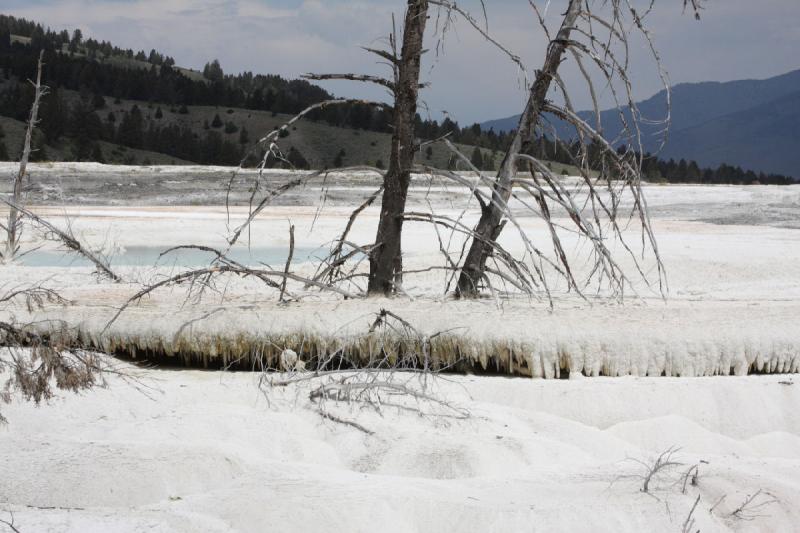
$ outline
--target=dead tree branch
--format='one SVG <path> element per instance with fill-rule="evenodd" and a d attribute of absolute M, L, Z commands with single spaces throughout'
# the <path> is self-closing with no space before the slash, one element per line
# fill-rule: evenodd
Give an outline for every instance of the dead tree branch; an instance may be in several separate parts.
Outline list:
<path fill-rule="evenodd" d="M 381 186 L 350 214 L 345 228 L 327 258 L 322 261 L 321 265 L 325 265 L 320 272 L 319 268 L 313 279 L 318 281 L 327 278 L 330 283 L 334 283 L 335 279 L 341 274 L 341 268 L 347 260 L 359 253 L 364 253 L 369 257 L 369 251 L 375 246 L 365 247 L 358 247 L 353 245 L 353 251 L 343 255 L 343 249 L 353 225 L 360 214 L 372 204 L 383 191 L 383 186 Z"/>
<path fill-rule="evenodd" d="M 695 522 L 693 515 L 700 501 L 701 496 L 698 494 L 692 507 L 686 519 L 683 524 L 682 529 L 682 533 L 691 533 L 694 528 Z"/>
<path fill-rule="evenodd" d="M 444 332 L 425 335 L 403 318 L 384 308 L 375 317 L 367 331 L 363 335 L 373 345 L 375 356 L 367 365 L 353 360 L 346 347 L 340 347 L 326 354 L 318 355 L 312 371 L 273 373 L 276 369 L 264 368 L 261 383 L 262 390 L 268 398 L 276 394 L 279 389 L 292 388 L 294 393 L 307 398 L 312 410 L 324 418 L 350 426 L 369 435 L 375 433 L 358 422 L 334 413 L 336 407 L 367 408 L 380 414 L 389 408 L 428 417 L 454 419 L 465 419 L 471 415 L 468 411 L 453 404 L 436 392 L 440 372 L 448 368 L 434 365 L 430 355 L 430 341 Z M 308 363 L 293 363 L 291 367 L 306 368 Z"/>
<path fill-rule="evenodd" d="M 759 488 L 754 494 L 748 495 L 740 506 L 730 513 L 731 517 L 737 518 L 742 520 L 751 521 L 764 516 L 761 512 L 765 508 L 780 501 L 770 493 Z"/>
<path fill-rule="evenodd" d="M 0 519 L 0 523 L 6 526 L 14 533 L 20 533 L 20 530 L 16 526 L 15 517 L 13 512 L 9 510 L 10 520 Z"/>
<path fill-rule="evenodd" d="M 0 321 L 0 374 L 8 373 L 0 393 L 0 403 L 9 403 L 17 393 L 26 400 L 38 403 L 48 400 L 53 396 L 55 389 L 76 392 L 104 384 L 104 375 L 120 372 L 102 356 L 74 348 L 72 344 L 72 337 L 66 330 L 65 325 L 59 322 L 52 323 L 49 331 L 41 333 L 33 325 L 17 323 L 13 319 Z M 0 296 L 0 303 L 8 303 L 22 298 L 29 309 L 43 309 L 45 303 L 64 305 L 69 303 L 54 291 L 35 286 L 23 289 L 14 289 Z M 0 412 L 0 423 L 7 422 Z"/>
<path fill-rule="evenodd" d="M 361 75 L 348 73 L 338 74 L 319 74 L 309 73 L 302 76 L 301 77 L 305 79 L 318 81 L 331 80 L 342 80 L 364 82 L 380 85 L 388 89 L 393 94 L 395 90 L 395 84 L 387 79 L 369 75 Z"/>
<path fill-rule="evenodd" d="M 195 282 L 201 279 L 203 286 L 208 285 L 210 277 L 225 274 L 231 274 L 242 277 L 253 277 L 263 281 L 270 280 L 266 284 L 271 287 L 277 286 L 280 290 L 281 286 L 269 278 L 277 278 L 283 280 L 288 279 L 317 287 L 326 291 L 337 293 L 347 298 L 357 298 L 362 297 L 337 287 L 323 283 L 288 272 L 265 269 L 249 268 L 228 260 L 216 266 L 186 271 L 154 283 L 143 288 L 127 300 L 117 311 L 103 329 L 103 333 L 121 316 L 126 309 L 158 289 L 163 287 Z"/>
<path fill-rule="evenodd" d="M 294 225 L 290 225 L 289 234 L 290 235 L 289 250 L 284 270 L 284 275 L 281 284 L 279 299 L 282 303 L 284 300 L 284 295 L 286 291 L 286 285 L 288 278 L 289 273 L 294 252 L 295 241 L 294 230 Z"/>
<path fill-rule="evenodd" d="M 51 223 L 27 209 L 8 200 L 0 198 L 1 201 L 22 215 L 29 219 L 44 230 L 45 236 L 61 243 L 70 251 L 79 255 L 87 259 L 94 264 L 98 272 L 115 282 L 121 282 L 123 279 L 112 270 L 106 261 L 93 252 L 87 249 L 72 233 L 63 231 L 56 227 Z"/>
<path fill-rule="evenodd" d="M 680 451 L 680 448 L 672 446 L 659 454 L 652 462 L 634 458 L 627 458 L 631 461 L 642 467 L 642 473 L 620 476 L 622 478 L 632 478 L 641 480 L 642 484 L 640 491 L 650 495 L 653 489 L 653 485 L 658 478 L 683 465 L 684 464 L 674 460 L 674 456 Z"/>

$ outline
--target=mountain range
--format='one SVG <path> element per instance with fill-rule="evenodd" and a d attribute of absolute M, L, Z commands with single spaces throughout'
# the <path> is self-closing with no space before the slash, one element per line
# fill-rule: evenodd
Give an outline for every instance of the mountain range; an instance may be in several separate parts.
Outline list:
<path fill-rule="evenodd" d="M 779 173 L 800 178 L 800 69 L 782 75 L 762 80 L 745 80 L 678 84 L 672 88 L 671 123 L 667 142 L 659 154 L 661 158 L 696 160 L 700 165 L 714 167 L 724 163 L 765 172 Z M 637 104 L 642 116 L 651 119 L 664 118 L 666 110 L 666 91 L 661 91 L 652 97 Z M 601 112 L 601 122 L 605 138 L 614 139 L 622 130 L 621 119 L 616 109 Z M 659 149 L 662 137 L 656 132 L 663 127 L 643 126 L 643 143 L 645 150 L 653 152 Z M 510 130 L 516 127 L 518 116 L 481 123 L 483 129 L 493 128 L 497 132 Z M 560 136 L 566 138 L 573 136 L 568 125 L 551 118 Z M 594 112 L 584 111 L 579 114 L 594 125 Z"/>

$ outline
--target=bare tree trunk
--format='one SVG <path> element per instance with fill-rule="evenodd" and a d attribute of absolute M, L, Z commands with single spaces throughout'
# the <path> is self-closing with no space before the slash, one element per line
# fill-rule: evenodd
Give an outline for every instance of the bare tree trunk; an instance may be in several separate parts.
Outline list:
<path fill-rule="evenodd" d="M 368 294 L 391 294 L 400 278 L 402 270 L 401 239 L 404 213 L 414 156 L 415 136 L 415 121 L 419 88 L 421 58 L 423 51 L 423 40 L 428 14 L 429 0 L 409 0 L 405 17 L 401 55 L 397 60 L 395 88 L 394 127 L 388 170 L 385 175 L 381 214 L 375 242 L 376 246 L 370 257 L 370 270 L 368 288 Z"/>
<path fill-rule="evenodd" d="M 23 188 L 23 182 L 26 175 L 27 166 L 31 151 L 31 145 L 33 130 L 38 120 L 38 111 L 41 98 L 47 90 L 41 86 L 41 81 L 43 50 L 39 56 L 36 81 L 34 85 L 35 89 L 34 101 L 31 110 L 18 172 L 14 179 L 12 197 L 6 228 L 7 235 L 6 248 L 2 256 L 4 261 L 9 262 L 13 260 L 18 248 L 19 230 L 21 217 L 16 205 L 25 206 L 22 198 Z"/>
<path fill-rule="evenodd" d="M 546 97 L 567 48 L 571 32 L 580 14 L 583 0 L 570 0 L 569 4 L 559 31 L 555 38 L 550 42 L 544 64 L 530 88 L 529 98 L 510 146 L 501 165 L 493 189 L 492 202 L 482 207 L 482 214 L 475 229 L 475 234 L 460 274 L 456 293 L 462 297 L 473 297 L 477 295 L 479 284 L 485 273 L 487 259 L 492 251 L 492 246 L 499 236 L 503 227 L 503 214 L 505 207 L 511 196 L 513 180 L 516 176 L 518 155 L 525 152 L 533 139 L 534 130 L 546 102 Z"/>

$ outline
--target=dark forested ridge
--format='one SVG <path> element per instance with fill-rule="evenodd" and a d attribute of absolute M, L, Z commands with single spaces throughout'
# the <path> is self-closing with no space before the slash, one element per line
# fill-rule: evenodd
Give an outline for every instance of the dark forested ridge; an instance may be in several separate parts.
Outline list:
<path fill-rule="evenodd" d="M 334 98 L 328 91 L 306 81 L 252 73 L 226 74 L 218 61 L 210 61 L 201 72 L 180 68 L 171 57 L 153 50 L 146 52 L 118 48 L 108 42 L 85 38 L 79 30 L 56 32 L 30 21 L 0 14 L 0 159 L 15 158 L 19 149 L 21 125 L 27 118 L 34 91 L 25 80 L 34 77 L 39 50 L 45 50 L 43 78 L 51 89 L 40 109 L 41 120 L 34 142 L 40 149 L 33 155 L 39 160 L 73 160 L 137 164 L 152 163 L 188 163 L 237 165 L 245 158 L 258 136 L 279 126 L 294 114 L 315 103 Z M 348 103 L 313 112 L 282 138 L 288 162 L 274 162 L 304 168 L 329 168 L 342 165 L 366 164 L 381 167 L 387 159 L 391 130 L 391 114 L 382 107 Z M 464 127 L 448 118 L 441 122 L 416 117 L 419 137 L 430 140 L 447 134 L 467 152 L 476 167 L 487 170 L 496 168 L 509 135 L 475 125 Z M 650 157 L 645 164 L 645 177 L 654 180 L 702 183 L 790 183 L 786 177 L 752 172 L 726 165 L 704 170 L 692 161 L 664 161 Z M 573 159 L 565 145 L 542 139 L 533 148 L 533 155 L 548 160 L 557 172 L 572 172 Z M 422 164 L 454 168 L 460 164 L 440 145 L 427 147 L 417 156 Z M 263 155 L 256 151 L 249 156 L 252 164 Z"/>

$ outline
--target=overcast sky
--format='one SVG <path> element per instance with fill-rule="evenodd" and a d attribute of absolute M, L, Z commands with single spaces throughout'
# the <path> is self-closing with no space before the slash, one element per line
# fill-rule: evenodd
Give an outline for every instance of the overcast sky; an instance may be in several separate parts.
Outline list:
<path fill-rule="evenodd" d="M 178 65 L 200 69 L 209 59 L 218 58 L 226 72 L 250 71 L 295 77 L 305 72 L 357 72 L 380 73 L 382 67 L 357 47 L 380 45 L 391 26 L 393 9 L 400 21 L 405 0 L 3 0 L 2 13 L 34 19 L 55 29 L 80 27 L 86 36 L 109 41 L 123 48 L 156 49 L 175 58 Z M 682 0 L 659 0 L 649 24 L 672 83 L 771 77 L 800 67 L 800 0 L 708 0 L 701 22 L 682 12 Z M 441 119 L 446 110 L 463 124 L 517 114 L 525 101 L 519 70 L 463 24 L 446 35 L 444 53 L 427 55 L 424 77 L 433 84 L 423 95 L 431 118 Z M 490 30 L 500 41 L 521 55 L 532 72 L 541 61 L 545 41 L 535 25 L 527 0 L 486 0 Z M 636 97 L 646 98 L 659 90 L 659 80 L 642 52 L 634 53 Z M 347 82 L 332 82 L 325 86 L 339 96 L 381 97 L 381 93 Z M 554 20 L 566 0 L 551 0 L 549 8 Z M 459 0 L 459 6 L 475 9 L 478 0 Z M 588 107 L 588 97 L 576 95 L 576 106 Z M 632 0 L 634 4 L 646 4 L 650 0 Z M 542 7 L 548 0 L 536 0 Z"/>

